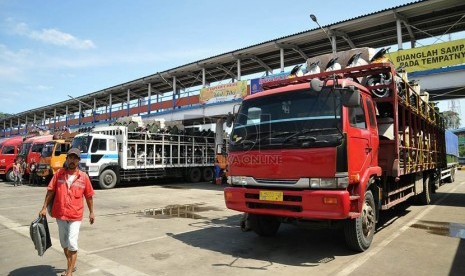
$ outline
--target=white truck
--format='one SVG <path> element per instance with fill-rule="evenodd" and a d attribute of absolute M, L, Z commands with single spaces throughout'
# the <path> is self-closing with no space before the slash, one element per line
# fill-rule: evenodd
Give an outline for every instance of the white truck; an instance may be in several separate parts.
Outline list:
<path fill-rule="evenodd" d="M 89 132 L 76 135 L 71 146 L 81 150 L 81 158 L 80 165 L 81 169 L 87 172 L 92 181 L 97 183 L 101 189 L 109 189 L 114 187 L 122 181 L 143 180 L 170 177 L 184 177 L 188 182 L 210 181 L 214 178 L 215 150 L 215 135 L 197 135 L 161 133 L 151 133 L 147 131 L 128 131 L 128 126 L 107 126 L 93 129 Z"/>

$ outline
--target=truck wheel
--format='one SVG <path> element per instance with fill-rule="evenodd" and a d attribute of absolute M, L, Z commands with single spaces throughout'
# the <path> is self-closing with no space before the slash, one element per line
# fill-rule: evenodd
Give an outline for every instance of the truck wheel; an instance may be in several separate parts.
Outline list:
<path fill-rule="evenodd" d="M 196 183 L 200 181 L 202 176 L 202 174 L 199 168 L 195 167 L 193 168 L 191 168 L 188 172 L 188 181 L 192 183 Z"/>
<path fill-rule="evenodd" d="M 371 191 L 365 191 L 365 199 L 363 204 L 362 211 L 360 217 L 354 219 L 350 219 L 345 222 L 344 227 L 344 231 L 346 243 L 349 248 L 355 251 L 362 252 L 368 249 L 372 242 L 375 230 L 376 220 L 376 215 L 375 202 Z"/>
<path fill-rule="evenodd" d="M 417 198 L 418 203 L 424 205 L 428 205 L 431 201 L 431 195 L 432 185 L 434 185 L 434 183 L 432 183 L 433 179 L 431 176 L 426 176 L 423 182 L 423 192 L 418 195 L 417 196 L 416 200 Z"/>
<path fill-rule="evenodd" d="M 15 177 L 13 173 L 13 171 L 11 168 L 6 174 L 6 181 L 10 182 L 14 182 L 15 181 Z"/>
<path fill-rule="evenodd" d="M 247 219 L 248 225 L 254 232 L 260 236 L 266 237 L 275 236 L 280 226 L 280 222 L 277 218 L 273 216 L 261 215 L 252 214 L 248 214 L 248 218 Z"/>
<path fill-rule="evenodd" d="M 107 169 L 100 174 L 99 179 L 99 187 L 103 189 L 110 189 L 115 187 L 117 182 L 117 178 L 116 174 L 113 170 L 109 169 Z"/>
<path fill-rule="evenodd" d="M 207 182 L 211 182 L 212 181 L 214 177 L 214 173 L 212 168 L 210 167 L 206 167 L 203 169 L 202 176 L 203 181 Z"/>

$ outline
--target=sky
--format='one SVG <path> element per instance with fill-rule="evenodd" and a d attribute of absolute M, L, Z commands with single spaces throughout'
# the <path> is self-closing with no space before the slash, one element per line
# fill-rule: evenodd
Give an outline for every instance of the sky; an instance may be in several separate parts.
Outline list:
<path fill-rule="evenodd" d="M 318 27 L 309 19 L 309 14 L 315 14 L 320 24 L 326 25 L 411 2 L 398 0 L 386 1 L 359 0 L 347 5 L 347 0 L 310 1 L 240 0 L 231 1 L 201 0 L 194 1 L 182 0 L 173 1 L 137 0 L 78 0 L 74 1 L 52 0 L 31 1 L 23 0 L 0 0 L 0 112 L 13 114 L 70 99 L 68 95 L 77 97 L 213 56 L 267 41 L 312 29 Z M 447 103 L 443 103 L 441 109 L 447 108 Z M 465 101 L 461 105 L 465 110 Z"/>

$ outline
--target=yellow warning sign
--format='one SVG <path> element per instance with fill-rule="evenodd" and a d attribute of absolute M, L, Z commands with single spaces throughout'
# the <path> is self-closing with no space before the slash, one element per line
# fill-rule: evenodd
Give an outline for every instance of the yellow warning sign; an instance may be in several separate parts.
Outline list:
<path fill-rule="evenodd" d="M 389 54 L 390 60 L 394 63 L 396 67 L 404 66 L 406 71 L 409 72 L 420 71 L 455 65 L 465 63 L 465 39 L 461 39 L 452 41 L 426 46 L 411 49 L 401 50 Z"/>

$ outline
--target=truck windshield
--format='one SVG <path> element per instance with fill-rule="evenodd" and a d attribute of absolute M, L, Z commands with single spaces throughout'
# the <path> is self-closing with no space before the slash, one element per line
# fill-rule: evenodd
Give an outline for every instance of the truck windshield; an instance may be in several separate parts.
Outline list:
<path fill-rule="evenodd" d="M 48 157 L 52 156 L 53 151 L 55 143 L 56 142 L 46 142 L 42 150 L 41 155 L 43 157 Z"/>
<path fill-rule="evenodd" d="M 80 136 L 76 137 L 73 139 L 71 148 L 76 148 L 80 149 L 80 151 L 85 153 L 88 152 L 89 147 L 92 140 L 92 136 L 91 136 L 85 135 L 87 136 Z"/>
<path fill-rule="evenodd" d="M 24 143 L 22 146 L 21 151 L 19 155 L 24 156 L 26 156 L 28 153 L 31 147 L 32 143 Z"/>
<path fill-rule="evenodd" d="M 293 148 L 334 146 L 340 144 L 342 139 L 341 126 L 341 103 L 339 93 L 335 93 L 328 89 L 317 92 L 311 89 L 306 89 L 293 92 L 283 93 L 268 96 L 244 101 L 236 118 L 231 135 L 231 150 L 249 150 L 258 145 L 262 148 Z"/>

